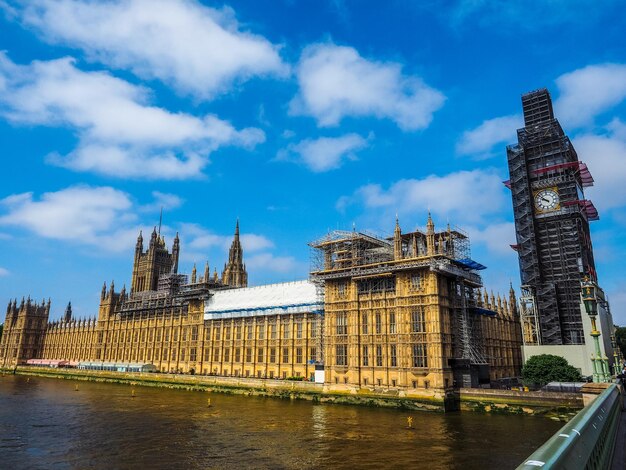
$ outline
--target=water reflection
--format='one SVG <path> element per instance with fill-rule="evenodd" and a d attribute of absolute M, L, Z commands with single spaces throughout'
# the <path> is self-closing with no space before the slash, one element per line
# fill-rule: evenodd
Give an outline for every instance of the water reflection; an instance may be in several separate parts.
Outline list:
<path fill-rule="evenodd" d="M 492 416 L 468 413 L 442 414 L 320 404 L 253 397 L 246 397 L 135 387 L 136 397 L 132 399 L 130 386 L 90 383 L 81 383 L 79 391 L 74 391 L 74 382 L 59 380 L 6 376 L 0 378 L 0 452 L 3 468 L 89 468 L 100 469 L 123 468 L 422 468 L 513 468 L 537 446 L 559 428 L 560 424 L 548 420 L 517 416 Z M 406 417 L 413 416 L 413 429 L 407 428 Z M 212 407 L 206 406 L 210 396 Z"/>

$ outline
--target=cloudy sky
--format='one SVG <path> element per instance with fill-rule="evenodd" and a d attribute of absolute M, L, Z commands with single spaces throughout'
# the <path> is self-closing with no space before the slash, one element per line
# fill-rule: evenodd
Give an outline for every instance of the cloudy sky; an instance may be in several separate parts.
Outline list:
<path fill-rule="evenodd" d="M 24 295 L 53 299 L 53 316 L 59 316 L 70 299 L 78 316 L 95 315 L 102 283 L 114 279 L 117 287 L 130 281 L 133 248 L 139 230 L 151 231 L 163 207 L 163 230 L 168 246 L 177 231 L 181 237 L 181 270 L 189 272 L 194 262 L 222 269 L 237 217 L 240 222 L 251 285 L 305 278 L 309 268 L 308 242 L 331 230 L 356 228 L 384 235 L 392 232 L 396 213 L 405 232 L 423 226 L 429 209 L 439 227 L 449 222 L 471 234 L 473 258 L 489 267 L 483 276 L 488 289 L 503 292 L 519 283 L 511 200 L 501 181 L 508 179 L 505 149 L 522 123 L 520 94 L 542 87 L 550 88 L 558 118 L 597 182 L 585 193 L 599 209 L 601 220 L 591 225 L 600 282 L 608 293 L 616 322 L 626 325 L 626 113 L 626 19 L 623 1 L 563 0 L 342 1 L 264 0 L 220 3 L 191 0 L 122 0 L 109 2 L 85 0 L 0 0 L 0 138 L 3 175 L 0 194 L 0 302 Z"/>

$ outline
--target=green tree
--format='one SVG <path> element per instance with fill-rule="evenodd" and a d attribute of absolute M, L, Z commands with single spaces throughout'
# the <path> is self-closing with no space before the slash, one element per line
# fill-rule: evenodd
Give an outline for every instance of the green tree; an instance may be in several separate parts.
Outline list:
<path fill-rule="evenodd" d="M 616 328 L 615 335 L 617 344 L 620 350 L 621 350 L 622 356 L 626 358 L 626 327 L 622 327 L 616 326 Z"/>
<path fill-rule="evenodd" d="M 579 371 L 568 363 L 567 360 L 559 356 L 544 354 L 542 355 L 532 356 L 525 364 L 522 370 L 522 376 L 525 383 L 530 384 L 537 384 L 541 386 L 553 381 L 564 382 L 575 382 L 581 380 L 581 376 Z"/>

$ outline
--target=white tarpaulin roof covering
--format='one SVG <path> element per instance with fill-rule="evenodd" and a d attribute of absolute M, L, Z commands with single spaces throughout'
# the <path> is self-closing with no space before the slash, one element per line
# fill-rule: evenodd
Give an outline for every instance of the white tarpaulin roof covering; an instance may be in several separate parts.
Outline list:
<path fill-rule="evenodd" d="M 253 287 L 215 291 L 205 305 L 205 320 L 223 318 L 231 318 L 253 316 L 274 315 L 309 312 L 314 313 L 321 313 L 323 309 L 323 299 L 317 293 L 316 286 L 308 280 Z"/>

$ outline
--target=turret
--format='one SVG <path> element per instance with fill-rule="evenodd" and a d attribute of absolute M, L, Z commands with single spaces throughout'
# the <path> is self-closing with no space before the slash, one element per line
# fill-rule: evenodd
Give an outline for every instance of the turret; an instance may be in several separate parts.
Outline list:
<path fill-rule="evenodd" d="M 64 321 L 66 322 L 68 322 L 71 320 L 72 316 L 72 310 L 71 301 L 69 301 L 65 311 L 64 317 Z"/>
<path fill-rule="evenodd" d="M 435 237 L 434 224 L 431 217 L 430 210 L 428 213 L 427 226 L 426 237 L 427 251 L 427 255 L 432 256 L 435 254 Z"/>
<path fill-rule="evenodd" d="M 402 241 L 401 237 L 402 233 L 399 224 L 398 216 L 396 214 L 396 223 L 394 233 L 394 260 L 398 260 L 402 259 Z"/>
<path fill-rule="evenodd" d="M 150 244 L 150 248 L 157 245 L 158 241 L 158 236 L 156 228 L 156 226 L 155 226 L 151 235 Z"/>
<path fill-rule="evenodd" d="M 243 251 L 240 240 L 239 225 L 239 221 L 237 220 L 235 231 L 234 238 L 229 251 L 229 257 L 228 262 L 225 266 L 222 277 L 222 281 L 223 283 L 232 287 L 243 287 L 247 286 L 247 273 L 243 261 Z"/>
<path fill-rule="evenodd" d="M 142 252 L 143 254 L 143 239 L 142 232 L 141 229 L 137 239 L 135 250 L 135 258 L 137 258 Z"/>
<path fill-rule="evenodd" d="M 194 284 L 196 283 L 196 279 L 197 273 L 196 269 L 196 265 L 195 262 L 192 269 L 191 278 L 191 283 Z"/>
<path fill-rule="evenodd" d="M 172 251 L 172 271 L 173 273 L 177 273 L 178 269 L 179 255 L 180 251 L 180 242 L 178 232 L 177 232 L 173 242 Z"/>
<path fill-rule="evenodd" d="M 107 292 L 106 282 L 104 282 L 103 285 L 101 292 L 101 301 L 105 299 Z"/>
<path fill-rule="evenodd" d="M 205 265 L 204 275 L 203 280 L 203 282 L 208 283 L 210 280 L 210 272 L 208 260 Z"/>

